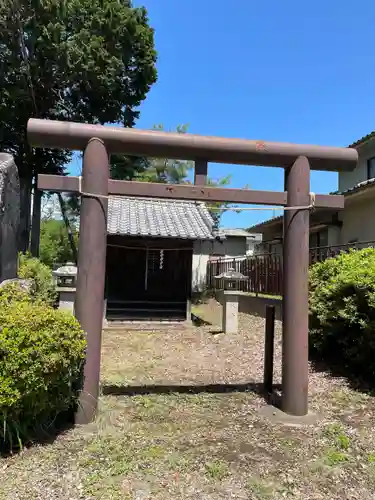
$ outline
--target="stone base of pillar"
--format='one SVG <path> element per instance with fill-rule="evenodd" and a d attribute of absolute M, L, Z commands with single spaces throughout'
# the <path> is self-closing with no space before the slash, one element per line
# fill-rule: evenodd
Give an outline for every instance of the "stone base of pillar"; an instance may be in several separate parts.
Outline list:
<path fill-rule="evenodd" d="M 107 299 L 104 299 L 103 317 L 102 326 L 104 328 L 106 328 L 108 326 L 107 313 Z"/>
<path fill-rule="evenodd" d="M 187 300 L 186 313 L 186 322 L 191 323 L 192 320 L 191 315 L 191 300 L 189 299 Z"/>
<path fill-rule="evenodd" d="M 223 306 L 222 325 L 222 329 L 224 333 L 238 333 L 238 323 L 239 295 L 238 291 L 223 291 Z"/>

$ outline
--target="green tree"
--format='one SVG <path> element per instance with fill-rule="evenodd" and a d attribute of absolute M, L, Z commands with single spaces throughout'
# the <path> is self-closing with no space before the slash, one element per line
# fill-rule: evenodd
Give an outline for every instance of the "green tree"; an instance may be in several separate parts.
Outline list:
<path fill-rule="evenodd" d="M 192 184 L 192 180 L 194 171 L 194 161 L 159 158 L 137 158 L 124 155 L 112 155 L 110 161 L 110 172 L 111 178 L 119 180 L 132 180 L 144 182 L 149 182 L 171 184 Z M 80 201 L 76 195 L 69 195 L 66 200 L 66 208 L 69 219 L 79 217 Z M 213 202 L 207 206 L 214 220 L 216 227 L 219 227 L 222 214 L 223 214 L 228 203 L 217 203 Z M 231 175 L 217 179 L 208 177 L 207 184 L 213 187 L 224 187 L 230 184 L 231 180 Z M 175 132 L 183 134 L 188 133 L 188 124 L 177 125 Z M 154 125 L 153 130 L 161 131 L 165 131 L 164 125 Z"/>
<path fill-rule="evenodd" d="M 51 219 L 44 219 L 41 223 L 40 248 L 40 259 L 42 263 L 51 267 L 55 264 L 65 263 L 70 261 L 74 261 L 74 256 L 72 250 L 71 242 L 69 240 L 67 228 L 63 220 Z M 76 247 L 78 244 L 78 231 L 73 227 L 72 230 L 72 234 Z"/>
<path fill-rule="evenodd" d="M 190 183 L 188 177 L 194 168 L 194 162 L 181 160 L 157 158 L 150 158 L 144 166 L 146 168 L 134 172 L 134 179 L 140 181 L 161 183 L 174 184 L 179 184 Z M 188 130 L 188 124 L 177 125 L 175 132 L 181 134 L 185 134 Z M 165 130 L 164 125 L 160 124 L 153 127 L 154 130 L 163 132 Z"/>
<path fill-rule="evenodd" d="M 39 173 L 61 174 L 71 156 L 71 152 L 31 148 L 27 142 L 25 132 L 28 119 L 34 117 L 95 123 L 120 123 L 125 127 L 132 127 L 138 116 L 137 108 L 145 98 L 151 86 L 156 80 L 156 56 L 153 30 L 149 25 L 146 9 L 142 8 L 133 8 L 130 0 L 3 0 L 0 5 L 0 149 L 14 155 L 19 171 L 21 183 L 21 221 L 20 250 L 26 250 L 29 242 L 30 212 L 32 185 Z M 34 203 L 34 208 L 40 212 L 40 203 Z"/>
<path fill-rule="evenodd" d="M 110 160 L 110 175 L 112 179 L 121 180 L 132 180 L 136 177 L 143 174 L 149 166 L 149 162 L 147 158 L 127 156 L 123 155 L 111 155 Z"/>
<path fill-rule="evenodd" d="M 220 226 L 221 218 L 222 214 L 225 212 L 225 208 L 230 206 L 230 203 L 212 202 L 208 207 L 208 208 L 213 219 L 214 220 L 215 228 L 217 228 Z M 212 187 L 224 187 L 229 185 L 231 181 L 231 175 L 229 175 L 224 177 L 217 179 L 208 178 L 207 184 Z M 240 209 L 237 210 L 240 212 Z"/>
<path fill-rule="evenodd" d="M 169 159 L 151 158 L 143 169 L 134 172 L 134 180 L 150 182 L 173 184 L 191 184 L 194 170 L 194 162 L 181 160 Z M 208 208 L 214 220 L 215 227 L 219 227 L 221 218 L 225 208 L 229 204 L 223 203 L 209 203 Z M 217 179 L 208 177 L 207 184 L 212 187 L 224 187 L 230 184 L 231 180 L 231 175 Z M 177 125 L 175 132 L 183 134 L 188 132 L 188 124 Z M 160 124 L 153 127 L 154 130 L 165 131 L 164 125 Z"/>

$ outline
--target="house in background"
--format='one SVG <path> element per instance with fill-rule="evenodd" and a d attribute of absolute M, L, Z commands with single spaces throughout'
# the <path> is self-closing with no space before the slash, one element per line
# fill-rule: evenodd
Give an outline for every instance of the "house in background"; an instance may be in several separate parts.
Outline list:
<path fill-rule="evenodd" d="M 341 211 L 325 209 L 317 209 L 310 214 L 310 248 L 333 247 L 343 245 L 349 245 L 370 246 L 375 245 L 375 226 L 374 222 L 375 206 L 375 131 L 348 146 L 357 149 L 359 158 L 356 168 L 350 172 L 339 172 L 338 177 L 339 190 L 333 194 L 342 194 L 345 198 L 345 208 Z M 283 229 L 283 217 L 281 216 L 266 221 L 249 228 L 250 232 L 263 234 L 262 244 L 257 247 L 257 253 L 282 253 Z"/>
<path fill-rule="evenodd" d="M 249 256 L 254 255 L 255 250 L 257 245 L 261 242 L 262 238 L 261 234 L 253 234 L 244 229 L 238 228 L 220 228 L 217 233 L 216 237 L 216 241 L 210 256 L 211 257 L 231 258 Z"/>
<path fill-rule="evenodd" d="M 221 228 L 212 234 L 216 237 L 208 242 L 203 240 L 195 242 L 193 260 L 193 291 L 200 292 L 206 287 L 207 266 L 209 261 L 221 259 L 245 258 L 254 254 L 256 247 L 262 240 L 262 234 L 253 234 L 243 229 L 227 228 Z"/>

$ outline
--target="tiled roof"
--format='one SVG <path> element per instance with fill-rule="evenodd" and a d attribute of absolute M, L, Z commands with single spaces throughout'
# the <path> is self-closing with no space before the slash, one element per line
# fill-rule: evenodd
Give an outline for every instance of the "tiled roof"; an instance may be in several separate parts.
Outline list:
<path fill-rule="evenodd" d="M 110 197 L 108 208 L 108 222 L 107 226 L 108 234 L 112 234 L 132 236 L 141 236 L 188 239 L 213 239 L 213 220 L 206 207 L 203 203 L 170 199 L 152 199 L 125 197 Z"/>
<path fill-rule="evenodd" d="M 219 233 L 219 235 L 222 235 L 226 237 L 249 237 L 254 236 L 246 230 L 241 228 L 220 228 Z"/>
<path fill-rule="evenodd" d="M 330 194 L 333 195 L 346 195 L 351 194 L 362 189 L 371 185 L 375 184 L 375 178 L 373 178 L 361 182 L 346 190 L 340 191 L 331 192 Z"/>
<path fill-rule="evenodd" d="M 248 229 L 250 231 L 253 233 L 258 233 L 264 229 L 264 227 L 271 225 L 274 223 L 277 223 L 282 221 L 283 219 L 283 215 L 279 216 L 277 216 L 270 219 L 268 219 L 253 226 Z"/>
<path fill-rule="evenodd" d="M 350 148 L 354 148 L 373 138 L 375 138 L 375 131 L 370 132 L 370 133 L 354 142 L 348 146 Z"/>

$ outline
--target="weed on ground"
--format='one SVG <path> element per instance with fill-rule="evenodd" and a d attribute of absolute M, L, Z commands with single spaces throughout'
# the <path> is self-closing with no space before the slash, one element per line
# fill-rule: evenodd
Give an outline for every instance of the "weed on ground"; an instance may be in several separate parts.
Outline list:
<path fill-rule="evenodd" d="M 196 500 L 243 499 L 369 500 L 375 498 L 375 476 L 374 397 L 354 390 L 343 379 L 335 378 L 324 372 L 310 371 L 310 410 L 318 415 L 316 424 L 291 427 L 267 420 L 259 412 L 266 404 L 260 392 L 263 362 L 264 320 L 241 314 L 239 334 L 227 335 L 220 333 L 220 310 L 215 301 L 199 308 L 205 326 L 145 332 L 105 330 L 103 337 L 102 390 L 98 419 L 92 424 L 70 429 L 48 444 L 33 446 L 0 461 L 0 500 L 7 500 L 95 500 L 167 500 L 192 499 Z M 280 383 L 280 324 L 277 324 L 275 382 Z"/>

